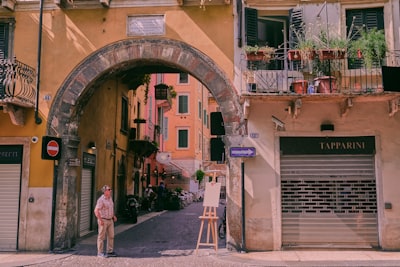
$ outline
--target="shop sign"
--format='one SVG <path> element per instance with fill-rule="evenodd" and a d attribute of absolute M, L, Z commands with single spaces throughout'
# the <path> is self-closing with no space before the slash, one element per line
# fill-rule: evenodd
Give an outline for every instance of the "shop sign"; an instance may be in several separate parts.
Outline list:
<path fill-rule="evenodd" d="M 350 137 L 280 137 L 280 150 L 282 155 L 286 155 L 329 154 L 375 154 L 375 136 L 352 136 Z"/>

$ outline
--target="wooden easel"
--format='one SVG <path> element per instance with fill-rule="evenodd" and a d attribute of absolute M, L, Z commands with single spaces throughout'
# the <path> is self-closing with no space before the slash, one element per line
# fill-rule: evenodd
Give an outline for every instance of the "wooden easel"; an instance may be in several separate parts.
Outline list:
<path fill-rule="evenodd" d="M 203 204 L 204 208 L 203 213 L 199 218 L 201 222 L 196 249 L 196 255 L 200 245 L 213 247 L 217 254 L 218 247 L 218 243 L 217 226 L 218 218 L 216 208 L 218 207 L 219 197 L 221 185 L 220 183 L 207 183 L 204 198 Z M 205 242 L 201 242 L 203 232 L 205 223 L 207 223 L 207 229 L 206 240 Z"/>

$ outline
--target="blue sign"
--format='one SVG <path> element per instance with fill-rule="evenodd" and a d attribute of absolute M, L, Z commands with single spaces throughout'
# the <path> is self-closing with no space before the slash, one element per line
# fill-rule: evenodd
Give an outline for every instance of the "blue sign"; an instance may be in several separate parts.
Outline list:
<path fill-rule="evenodd" d="M 253 147 L 231 147 L 230 150 L 230 156 L 233 157 L 254 157 L 256 154 L 256 149 Z"/>

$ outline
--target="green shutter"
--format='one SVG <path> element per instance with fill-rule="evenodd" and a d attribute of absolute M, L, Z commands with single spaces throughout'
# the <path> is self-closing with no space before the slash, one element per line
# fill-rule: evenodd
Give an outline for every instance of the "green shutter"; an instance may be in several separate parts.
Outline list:
<path fill-rule="evenodd" d="M 351 29 L 352 31 L 350 36 L 355 37 L 352 39 L 357 39 L 361 35 L 357 31 L 365 25 L 367 31 L 373 28 L 377 28 L 379 30 L 384 30 L 384 19 L 383 8 L 371 8 L 369 9 L 362 9 L 346 10 L 346 23 L 348 34 Z M 352 22 L 354 17 L 354 27 L 351 27 Z"/>
<path fill-rule="evenodd" d="M 377 28 L 379 30 L 384 30 L 384 19 L 383 8 L 371 8 L 367 9 L 360 9 L 346 10 L 346 18 L 347 36 L 350 36 L 352 40 L 356 40 L 361 37 L 360 28 L 365 27 L 367 31 L 373 28 Z M 357 69 L 363 67 L 363 59 L 352 58 L 354 59 L 349 59 L 348 63 L 349 69 Z"/>
<path fill-rule="evenodd" d="M 245 8 L 245 28 L 246 40 L 246 44 L 250 46 L 253 46 L 258 44 L 258 13 L 256 9 L 249 8 Z"/>
<path fill-rule="evenodd" d="M 290 27 L 289 28 L 289 42 L 290 48 L 294 48 L 298 41 L 298 39 L 294 31 L 301 32 L 302 32 L 303 20 L 303 9 L 301 8 L 297 8 L 295 9 L 290 9 L 289 12 L 289 23 Z"/>
<path fill-rule="evenodd" d="M 9 28 L 9 24 L 7 23 L 0 23 L 0 57 L 1 59 L 8 58 L 8 44 Z"/>

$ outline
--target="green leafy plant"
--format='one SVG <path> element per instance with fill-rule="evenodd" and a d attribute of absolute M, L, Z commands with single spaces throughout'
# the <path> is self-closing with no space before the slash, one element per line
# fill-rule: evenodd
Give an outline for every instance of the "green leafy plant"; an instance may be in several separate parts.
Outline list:
<path fill-rule="evenodd" d="M 144 99 L 144 103 L 147 104 L 149 88 L 150 83 L 151 79 L 151 75 L 149 74 L 145 74 L 142 81 L 142 84 L 145 85 L 145 92 Z"/>
<path fill-rule="evenodd" d="M 205 172 L 199 169 L 198 169 L 195 174 L 196 176 L 196 178 L 199 182 L 200 184 L 203 179 L 205 175 Z"/>
<path fill-rule="evenodd" d="M 247 55 L 252 55 L 250 54 L 257 55 L 260 53 L 264 54 L 263 55 L 263 60 L 268 61 L 272 59 L 275 53 L 276 49 L 267 45 L 263 46 L 257 46 L 259 45 L 251 46 L 247 45 L 244 47 L 244 51 L 245 51 Z"/>
<path fill-rule="evenodd" d="M 361 31 L 361 37 L 351 42 L 350 49 L 349 51 L 350 55 L 354 57 L 361 56 L 366 67 L 371 68 L 376 65 L 380 65 L 383 58 L 385 57 L 388 50 L 383 30 L 378 30 L 374 28 L 367 31 Z"/>
<path fill-rule="evenodd" d="M 294 34 L 296 38 L 296 40 L 294 44 L 294 49 L 298 50 L 302 61 L 305 62 L 312 60 L 315 53 L 315 50 L 317 46 L 316 42 L 316 38 L 315 29 L 312 24 L 308 24 L 302 23 L 297 29 L 294 25 L 290 25 L 291 30 Z"/>

